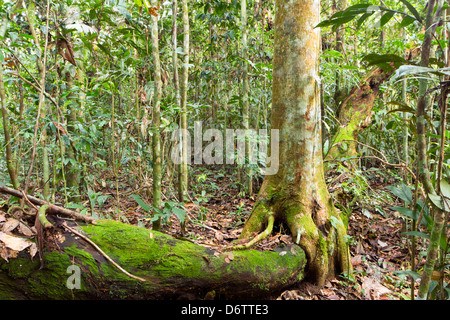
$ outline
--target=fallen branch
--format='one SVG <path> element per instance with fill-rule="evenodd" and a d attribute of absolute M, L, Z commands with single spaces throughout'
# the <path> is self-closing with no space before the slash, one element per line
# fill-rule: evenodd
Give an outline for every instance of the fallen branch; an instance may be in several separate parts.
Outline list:
<path fill-rule="evenodd" d="M 55 214 L 59 214 L 75 219 L 83 221 L 89 223 L 95 223 L 95 219 L 89 216 L 84 215 L 74 211 L 61 207 L 51 204 L 41 199 L 28 195 L 26 197 L 29 201 L 35 205 L 43 206 L 44 205 L 48 205 L 47 213 Z M 11 195 L 19 198 L 23 198 L 24 196 L 21 191 L 4 186 L 0 184 L 0 192 L 2 193 Z"/>

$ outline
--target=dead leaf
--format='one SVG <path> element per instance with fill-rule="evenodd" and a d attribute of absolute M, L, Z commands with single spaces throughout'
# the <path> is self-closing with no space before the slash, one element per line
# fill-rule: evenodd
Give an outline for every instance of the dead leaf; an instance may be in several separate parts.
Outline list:
<path fill-rule="evenodd" d="M 229 263 L 227 264 L 231 263 L 230 259 L 227 257 L 224 258 L 224 259 L 226 263 Z"/>
<path fill-rule="evenodd" d="M 291 244 L 292 242 L 292 237 L 289 235 L 281 235 L 280 238 L 281 241 L 287 244 Z"/>
<path fill-rule="evenodd" d="M 373 277 L 365 277 L 362 283 L 362 289 L 364 290 L 364 294 L 366 298 L 375 300 L 379 300 L 381 296 L 392 293 L 392 291 L 387 288 L 383 285 L 376 279 Z"/>
<path fill-rule="evenodd" d="M 58 52 L 65 60 L 69 62 L 75 66 L 77 66 L 74 56 L 73 49 L 71 43 L 59 34 L 58 33 L 59 38 L 57 40 L 57 44 Z"/>
<path fill-rule="evenodd" d="M 219 232 L 215 232 L 215 236 L 217 240 L 222 241 L 224 239 L 222 234 Z"/>
<path fill-rule="evenodd" d="M 18 229 L 20 233 L 28 237 L 32 236 L 33 235 L 34 235 L 33 231 L 26 225 L 24 223 L 20 223 L 19 225 L 19 229 Z"/>
<path fill-rule="evenodd" d="M 13 218 L 9 218 L 4 224 L 2 228 L 2 232 L 9 233 L 13 231 L 19 224 L 19 222 L 18 220 Z"/>
<path fill-rule="evenodd" d="M 7 233 L 0 232 L 0 241 L 2 241 L 5 245 L 7 247 L 13 250 L 20 251 L 21 251 L 29 247 L 32 243 L 30 240 L 19 237 L 6 234 Z"/>
<path fill-rule="evenodd" d="M 153 16 L 157 17 L 158 15 L 157 11 L 160 9 L 160 6 L 156 7 L 147 7 L 148 13 Z"/>
<path fill-rule="evenodd" d="M 290 251 L 294 256 L 297 256 L 297 252 L 295 251 L 295 247 L 293 246 L 291 246 Z"/>
<path fill-rule="evenodd" d="M 35 243 L 32 243 L 29 249 L 30 251 L 31 258 L 33 258 L 36 254 L 38 250 L 37 251 L 37 247 Z"/>
<path fill-rule="evenodd" d="M 8 262 L 9 254 L 8 255 L 8 250 L 4 245 L 3 243 L 0 243 L 0 257 L 4 259 L 4 260 Z"/>
<path fill-rule="evenodd" d="M 234 256 L 232 252 L 229 252 L 227 256 L 230 261 L 234 260 Z"/>
<path fill-rule="evenodd" d="M 378 240 L 378 242 L 379 246 L 383 248 L 387 246 L 388 244 L 387 243 L 380 240 Z"/>

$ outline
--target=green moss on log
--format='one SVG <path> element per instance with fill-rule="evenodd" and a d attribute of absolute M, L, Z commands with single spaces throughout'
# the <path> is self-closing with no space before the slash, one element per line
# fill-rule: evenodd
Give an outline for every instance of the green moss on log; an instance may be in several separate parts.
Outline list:
<path fill-rule="evenodd" d="M 145 279 L 145 282 L 130 278 L 119 270 L 88 243 L 70 233 L 64 233 L 64 241 L 53 251 L 46 250 L 44 254 L 44 266 L 41 270 L 39 259 L 31 260 L 28 254 L 22 252 L 18 258 L 10 259 L 8 263 L 0 259 L 0 277 L 1 299 L 15 299 L 19 297 L 46 299 L 147 299 L 174 298 L 188 294 L 201 298 L 211 291 L 215 291 L 218 296 L 230 298 L 252 298 L 268 296 L 272 290 L 278 290 L 301 281 L 306 261 L 304 253 L 298 246 L 286 249 L 284 254 L 271 251 L 262 252 L 254 250 L 233 252 L 233 260 L 224 259 L 229 253 L 216 253 L 213 249 L 200 246 L 188 241 L 178 240 L 162 233 L 113 221 L 103 220 L 96 224 L 82 227 L 83 232 L 117 263 L 130 273 Z M 80 289 L 69 289 L 66 284 L 68 278 L 73 274 L 67 270 L 72 265 L 80 266 L 81 273 Z"/>

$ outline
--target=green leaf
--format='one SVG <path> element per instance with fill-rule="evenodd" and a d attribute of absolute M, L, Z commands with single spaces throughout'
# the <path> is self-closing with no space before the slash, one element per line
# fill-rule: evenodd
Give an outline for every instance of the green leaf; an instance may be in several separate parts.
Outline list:
<path fill-rule="evenodd" d="M 400 108 L 391 110 L 385 114 L 388 114 L 398 112 L 405 112 L 413 114 L 415 114 L 415 112 L 412 108 L 408 107 L 404 107 L 406 108 Z"/>
<path fill-rule="evenodd" d="M 442 179 L 440 182 L 440 191 L 443 196 L 450 199 L 450 185 L 446 180 Z"/>
<path fill-rule="evenodd" d="M 409 236 L 413 236 L 420 237 L 428 239 L 430 239 L 430 236 L 429 235 L 422 232 L 416 231 L 410 231 L 406 232 L 403 232 L 402 235 Z"/>
<path fill-rule="evenodd" d="M 402 182 L 401 188 L 399 188 L 392 186 L 388 186 L 387 188 L 395 195 L 407 203 L 407 204 L 412 205 L 413 203 L 411 190 L 404 184 Z"/>
<path fill-rule="evenodd" d="M 140 196 L 134 194 L 129 196 L 131 197 L 129 198 L 133 198 L 145 212 L 150 212 L 150 206 L 144 202 Z"/>
<path fill-rule="evenodd" d="M 356 26 L 356 29 L 359 29 L 363 22 L 368 18 L 373 15 L 373 12 L 368 12 L 364 14 L 358 19 Z"/>
<path fill-rule="evenodd" d="M 409 270 L 405 271 L 394 271 L 395 274 L 400 276 L 404 275 L 411 276 L 414 280 L 415 281 L 421 278 L 421 275 L 419 273 Z"/>
<path fill-rule="evenodd" d="M 172 211 L 180 221 L 182 223 L 184 223 L 185 218 L 186 214 L 186 212 L 185 210 L 180 208 L 175 207 L 171 209 L 173 210 Z"/>
<path fill-rule="evenodd" d="M 337 29 L 341 25 L 352 20 L 360 14 L 366 14 L 370 13 L 371 14 L 375 11 L 366 11 L 370 7 L 380 7 L 369 4 L 357 4 L 359 5 L 354 5 L 342 11 L 340 11 L 332 15 L 330 19 L 320 22 L 316 27 L 320 27 L 333 26 L 334 29 Z"/>
<path fill-rule="evenodd" d="M 391 120 L 386 126 L 386 130 L 389 130 L 393 128 L 393 127 L 396 123 L 396 122 L 395 120 Z"/>
<path fill-rule="evenodd" d="M 411 24 L 415 21 L 417 20 L 410 16 L 404 16 L 403 20 L 402 21 L 399 26 L 401 28 L 403 28 Z"/>
<path fill-rule="evenodd" d="M 420 15 L 413 5 L 408 1 L 404 0 L 400 0 L 402 3 L 406 5 L 406 6 L 409 10 L 420 23 L 422 23 L 422 19 Z"/>
<path fill-rule="evenodd" d="M 99 197 L 98 195 L 97 202 L 99 206 L 100 210 L 102 209 L 104 204 L 109 197 L 109 195 L 100 195 Z"/>
<path fill-rule="evenodd" d="M 397 211 L 403 215 L 410 218 L 414 220 L 416 220 L 418 219 L 418 215 L 417 211 L 404 207 L 392 207 L 389 209 Z"/>
<path fill-rule="evenodd" d="M 380 27 L 382 27 L 386 24 L 391 20 L 395 13 L 396 12 L 390 11 L 387 12 L 381 17 L 380 22 Z"/>
<path fill-rule="evenodd" d="M 342 58 L 344 57 L 342 53 L 341 52 L 330 49 L 323 51 L 322 56 L 327 57 Z"/>
<path fill-rule="evenodd" d="M 177 51 L 176 49 L 177 54 L 181 55 L 185 55 L 188 54 L 184 52 L 182 47 L 177 47 Z"/>
<path fill-rule="evenodd" d="M 449 203 L 450 201 L 443 203 L 441 196 L 439 196 L 435 194 L 428 194 L 428 197 L 433 204 L 440 209 L 446 211 L 446 212 L 450 212 L 450 208 Z"/>
<path fill-rule="evenodd" d="M 420 75 L 429 73 L 434 74 L 440 76 L 450 76 L 450 69 L 449 67 L 436 69 L 431 68 L 412 65 L 402 65 L 397 69 L 395 73 L 392 77 L 392 81 L 396 80 L 401 77 L 409 75 Z"/>
<path fill-rule="evenodd" d="M 401 65 L 410 63 L 409 61 L 395 54 L 385 54 L 381 55 L 373 53 L 374 54 L 369 54 L 365 56 L 364 56 L 362 60 L 368 62 L 368 66 L 377 65 L 383 63 L 393 63 L 398 67 Z"/>

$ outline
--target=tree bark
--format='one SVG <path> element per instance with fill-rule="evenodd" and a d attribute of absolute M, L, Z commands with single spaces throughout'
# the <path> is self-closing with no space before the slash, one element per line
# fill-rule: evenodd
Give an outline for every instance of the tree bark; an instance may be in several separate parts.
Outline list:
<path fill-rule="evenodd" d="M 2 115 L 2 122 L 5 141 L 5 156 L 8 172 L 10 177 L 10 181 L 14 188 L 19 188 L 19 183 L 18 174 L 13 161 L 12 148 L 11 144 L 12 144 L 10 132 L 10 125 L 8 112 L 7 107 L 6 93 L 4 83 L 3 68 L 3 64 L 0 64 L 0 104 Z M 1 22 L 0 31 L 0 37 L 4 38 L 5 35 L 8 28 L 8 17 L 4 16 Z M 10 12 L 10 15 L 14 15 L 17 10 L 22 6 L 22 1 L 16 1 L 15 5 Z"/>
<path fill-rule="evenodd" d="M 248 99 L 249 91 L 248 66 L 247 60 L 248 58 L 248 50 L 247 27 L 247 0 L 241 0 L 241 28 L 242 44 L 241 55 L 242 61 L 242 86 L 243 124 L 245 130 L 249 130 L 249 103 Z M 245 178 L 246 192 L 250 197 L 253 193 L 252 182 L 252 175 L 253 177 L 252 169 L 248 163 L 245 167 Z M 245 158 L 248 159 L 250 154 L 248 137 L 246 137 L 245 144 Z"/>
<path fill-rule="evenodd" d="M 267 222 L 271 221 L 272 217 L 287 224 L 295 242 L 305 250 L 308 260 L 308 276 L 319 285 L 323 285 L 326 279 L 350 268 L 347 244 L 344 239 L 346 228 L 334 207 L 327 190 L 324 178 L 321 139 L 319 60 L 320 50 L 320 29 L 314 27 L 319 23 L 320 11 L 320 1 L 276 0 L 276 11 L 272 99 L 273 103 L 271 124 L 272 128 L 279 131 L 279 161 L 282 165 L 275 175 L 266 175 L 253 210 L 242 231 L 241 238 L 251 238 L 254 233 L 264 230 Z M 274 152 L 273 144 L 270 149 Z"/>
<path fill-rule="evenodd" d="M 417 151 L 418 175 L 421 182 L 426 193 L 435 195 L 439 193 L 439 187 L 435 191 L 431 178 L 428 164 L 425 117 L 425 111 L 429 103 L 427 95 L 427 83 L 426 79 L 419 79 L 419 95 L 416 109 Z M 441 237 L 443 227 L 446 221 L 446 212 L 434 206 L 432 208 L 433 212 L 434 222 L 430 237 L 430 242 L 425 263 L 418 294 L 418 299 L 426 299 L 432 274 L 434 270 L 440 245 L 439 241 Z M 432 39 L 441 16 L 441 12 L 443 5 L 443 0 L 429 0 L 425 28 L 425 35 L 422 47 L 420 67 L 428 67 L 429 63 Z M 438 186 L 441 181 L 437 181 Z"/>
<path fill-rule="evenodd" d="M 90 243 L 65 229 L 53 228 L 45 231 L 46 246 L 43 257 L 43 266 L 41 270 L 39 259 L 31 260 L 29 254 L 24 251 L 20 252 L 17 258 L 9 258 L 9 263 L 0 258 L 0 299 L 203 299 L 206 295 L 221 299 L 244 299 L 269 298 L 302 280 L 305 263 L 305 256 L 303 251 L 295 245 L 277 250 L 260 252 L 254 250 L 234 252 L 231 260 L 229 252 L 225 253 L 197 245 L 188 241 L 178 240 L 159 232 L 114 221 L 102 220 L 93 225 L 74 227 L 92 241 L 105 253 L 127 272 L 144 280 L 135 279 L 124 273 L 109 261 Z M 56 226 L 59 220 L 49 216 L 49 220 Z"/>
<path fill-rule="evenodd" d="M 152 142 L 153 148 L 153 207 L 155 208 L 152 213 L 156 214 L 158 213 L 157 209 L 160 209 L 162 205 L 161 194 L 162 163 L 161 146 L 160 119 L 160 109 L 162 86 L 159 48 L 158 25 L 158 17 L 151 15 L 152 25 L 151 32 L 152 50 L 154 69 L 154 74 L 155 90 L 153 98 L 152 112 L 153 130 Z M 153 222 L 153 227 L 156 231 L 160 229 L 160 219 Z M 151 3 L 152 7 L 158 7 L 158 0 L 152 0 Z"/>
<path fill-rule="evenodd" d="M 181 112 L 180 117 L 181 141 L 181 151 L 182 160 L 180 166 L 179 193 L 179 200 L 182 201 L 186 200 L 188 189 L 188 157 L 191 157 L 188 153 L 188 139 L 187 132 L 188 134 L 187 117 L 187 96 L 189 76 L 189 63 L 190 55 L 189 50 L 190 44 L 188 3 L 187 0 L 182 0 L 183 34 L 183 51 L 185 54 L 183 61 L 181 89 L 182 89 L 181 96 L 181 103 L 180 108 Z"/>

